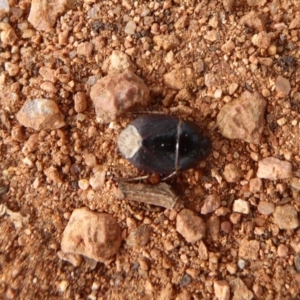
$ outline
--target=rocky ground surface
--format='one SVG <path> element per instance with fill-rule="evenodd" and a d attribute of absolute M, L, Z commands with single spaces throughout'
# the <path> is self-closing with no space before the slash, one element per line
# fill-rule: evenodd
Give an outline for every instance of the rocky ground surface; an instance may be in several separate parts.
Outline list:
<path fill-rule="evenodd" d="M 300 199 L 300 114 L 299 67 L 300 1 L 284 0 L 202 0 L 133 1 L 129 0 L 47 0 L 0 0 L 0 169 L 0 293 L 2 299 L 212 299 L 300 299 L 300 240 L 299 221 Z M 211 139 L 213 147 L 210 156 L 192 169 L 181 172 L 164 184 L 154 184 L 158 179 L 155 175 L 142 183 L 124 183 L 121 195 L 119 179 L 145 175 L 129 164 L 117 151 L 117 136 L 133 118 L 134 111 L 160 111 L 198 124 Z"/>

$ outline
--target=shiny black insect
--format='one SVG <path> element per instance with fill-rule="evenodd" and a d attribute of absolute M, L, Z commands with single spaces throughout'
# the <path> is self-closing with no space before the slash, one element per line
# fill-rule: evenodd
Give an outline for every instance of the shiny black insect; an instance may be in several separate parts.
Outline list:
<path fill-rule="evenodd" d="M 144 115 L 131 122 L 120 134 L 118 141 L 118 147 L 123 156 L 132 164 L 139 169 L 148 173 L 170 174 L 180 170 L 188 169 L 193 167 L 200 161 L 207 157 L 211 149 L 211 142 L 209 138 L 203 135 L 198 127 L 194 124 L 190 122 L 181 120 L 173 116 L 156 114 L 154 115 Z"/>

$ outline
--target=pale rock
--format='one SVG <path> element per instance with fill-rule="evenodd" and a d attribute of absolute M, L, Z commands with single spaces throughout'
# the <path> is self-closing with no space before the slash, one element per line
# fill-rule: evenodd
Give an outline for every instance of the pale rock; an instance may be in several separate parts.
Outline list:
<path fill-rule="evenodd" d="M 268 57 L 257 57 L 258 61 L 261 65 L 268 66 L 268 67 L 272 66 L 273 62 L 273 59 Z"/>
<path fill-rule="evenodd" d="M 220 196 L 219 196 L 215 194 L 213 195 L 209 195 L 205 198 L 204 203 L 201 209 L 201 214 L 208 214 L 213 212 L 218 208 L 220 207 L 221 203 L 221 201 Z"/>
<path fill-rule="evenodd" d="M 226 181 L 230 183 L 234 182 L 238 182 L 241 178 L 243 174 L 241 169 L 240 168 L 240 167 L 233 163 L 229 163 L 231 164 L 227 164 L 224 169 L 223 175 Z"/>
<path fill-rule="evenodd" d="M 206 225 L 207 231 L 207 235 L 211 237 L 211 239 L 215 242 L 219 240 L 220 236 L 220 219 L 218 216 L 214 215 L 213 215 L 207 220 Z"/>
<path fill-rule="evenodd" d="M 294 177 L 293 177 L 291 181 L 291 187 L 299 191 L 300 191 L 300 178 Z"/>
<path fill-rule="evenodd" d="M 187 15 L 182 15 L 182 16 L 178 18 L 178 19 L 174 24 L 175 29 L 177 30 L 181 30 L 188 26 L 189 22 L 189 19 Z"/>
<path fill-rule="evenodd" d="M 228 88 L 228 91 L 229 95 L 233 95 L 236 91 L 239 85 L 237 85 L 239 84 L 235 82 L 231 84 L 230 84 Z"/>
<path fill-rule="evenodd" d="M 20 68 L 18 64 L 14 64 L 10 62 L 6 62 L 4 65 L 5 69 L 8 73 L 8 75 L 12 77 L 18 75 L 20 71 Z"/>
<path fill-rule="evenodd" d="M 0 91 L 1 106 L 6 110 L 12 113 L 13 113 L 17 112 L 18 108 L 18 104 L 20 100 L 20 97 L 18 93 L 7 91 L 3 90 L 5 91 Z"/>
<path fill-rule="evenodd" d="M 232 275 L 236 274 L 237 270 L 237 265 L 234 263 L 227 263 L 226 266 L 226 270 Z"/>
<path fill-rule="evenodd" d="M 40 98 L 42 99 L 27 100 L 24 104 L 21 109 L 17 114 L 16 117 L 19 123 L 24 126 L 32 128 L 38 131 L 44 129 L 57 129 L 65 126 L 64 116 L 60 111 L 57 105 L 53 100 Z"/>
<path fill-rule="evenodd" d="M 32 134 L 25 143 L 23 149 L 22 148 L 22 152 L 24 155 L 28 155 L 28 154 L 36 151 L 39 147 L 39 135 L 37 134 Z"/>
<path fill-rule="evenodd" d="M 180 45 L 180 41 L 178 37 L 174 34 L 169 34 L 171 35 L 157 35 L 153 37 L 153 40 L 156 45 L 157 45 L 158 49 L 162 49 L 166 51 L 169 51 L 174 49 Z"/>
<path fill-rule="evenodd" d="M 93 190 L 98 191 L 96 190 L 101 190 L 103 188 L 105 181 L 106 172 L 104 171 L 99 171 L 95 172 L 91 178 L 90 177 L 89 183 L 91 186 Z"/>
<path fill-rule="evenodd" d="M 74 108 L 77 113 L 81 113 L 85 111 L 87 108 L 87 98 L 85 93 L 83 92 L 77 92 L 74 97 Z"/>
<path fill-rule="evenodd" d="M 103 62 L 102 66 L 102 70 L 103 72 L 108 74 L 113 73 L 121 73 L 127 70 L 129 70 L 133 72 L 135 72 L 137 68 L 126 53 L 116 50 L 114 50 L 110 56 Z"/>
<path fill-rule="evenodd" d="M 227 138 L 232 139 L 240 139 L 246 141 L 250 143 L 257 144 L 260 142 L 261 137 L 264 127 L 264 116 L 266 105 L 266 101 L 257 93 L 252 93 L 245 91 L 239 98 L 228 103 L 223 106 L 217 117 L 217 124 L 222 135 Z"/>
<path fill-rule="evenodd" d="M 278 97 L 283 98 L 287 97 L 289 94 L 291 90 L 291 86 L 289 80 L 281 76 L 278 76 L 276 79 L 275 84 L 276 90 Z"/>
<path fill-rule="evenodd" d="M 78 185 L 81 190 L 87 190 L 89 186 L 89 181 L 86 179 L 81 179 L 78 181 Z"/>
<path fill-rule="evenodd" d="M 30 14 L 29 12 L 28 20 L 36 30 L 50 31 L 54 26 L 58 16 L 62 14 L 67 10 L 68 4 L 68 0 L 62 0 L 50 1 L 32 0 L 31 5 Z"/>
<path fill-rule="evenodd" d="M 172 89 L 179 90 L 184 89 L 187 85 L 188 84 L 195 83 L 195 75 L 193 69 L 189 68 L 180 68 L 182 69 L 177 69 L 173 70 L 170 72 L 163 75 L 163 79 L 166 86 Z"/>
<path fill-rule="evenodd" d="M 246 268 L 247 262 L 243 259 L 238 259 L 237 266 L 238 264 L 239 269 L 244 270 Z"/>
<path fill-rule="evenodd" d="M 221 49 L 223 52 L 228 54 L 229 53 L 235 49 L 235 45 L 233 41 L 231 40 L 228 41 L 221 46 Z"/>
<path fill-rule="evenodd" d="M 90 167 L 95 167 L 97 164 L 97 160 L 96 156 L 92 153 L 86 153 L 83 155 L 85 164 Z"/>
<path fill-rule="evenodd" d="M 268 49 L 270 45 L 271 40 L 271 36 L 266 32 L 264 31 L 262 31 L 257 34 L 255 34 L 252 38 L 252 42 L 253 44 L 261 49 Z"/>
<path fill-rule="evenodd" d="M 9 12 L 10 9 L 9 4 L 7 0 L 0 0 L 0 12 Z"/>
<path fill-rule="evenodd" d="M 286 161 L 282 161 L 276 158 L 271 157 L 267 157 L 258 162 L 258 166 L 257 177 L 271 180 L 286 179 L 292 177 L 292 165 L 290 162 Z"/>
<path fill-rule="evenodd" d="M 250 178 L 249 187 L 249 191 L 254 194 L 257 193 L 261 192 L 263 189 L 263 183 L 261 179 L 259 178 L 252 178 L 251 180 Z"/>
<path fill-rule="evenodd" d="M 82 42 L 84 43 L 79 43 L 77 47 L 77 55 L 85 56 L 86 58 L 90 58 L 92 54 L 94 47 L 94 45 L 92 43 L 88 42 Z"/>
<path fill-rule="evenodd" d="M 289 27 L 289 29 L 292 29 L 290 30 L 300 28 L 300 18 L 298 17 L 294 19 L 293 19 L 290 24 Z"/>
<path fill-rule="evenodd" d="M 61 245 L 62 252 L 83 255 L 96 261 L 104 262 L 116 254 L 119 250 L 121 243 L 121 230 L 115 219 L 111 216 L 107 214 L 94 212 L 86 208 L 79 208 L 74 210 L 66 227 L 63 233 Z"/>
<path fill-rule="evenodd" d="M 7 23 L 3 23 L 5 22 L 1 23 L 0 24 L 0 32 L 1 30 L 0 38 L 4 46 L 7 45 L 12 46 L 18 41 L 18 37 L 14 29 Z"/>
<path fill-rule="evenodd" d="M 108 123 L 114 120 L 119 116 L 130 110 L 132 111 L 134 107 L 140 106 L 138 107 L 146 106 L 150 100 L 150 93 L 148 88 L 145 84 L 143 80 L 132 72 L 128 70 L 119 74 L 114 73 L 100 79 L 91 88 L 90 96 L 95 107 L 98 122 L 103 123 Z"/>
<path fill-rule="evenodd" d="M 259 213 L 263 214 L 264 215 L 269 215 L 273 213 L 275 209 L 275 205 L 273 203 L 265 201 L 260 201 L 257 207 Z"/>
<path fill-rule="evenodd" d="M 136 27 L 136 25 L 134 21 L 129 21 L 126 25 L 124 31 L 125 33 L 129 35 L 133 35 L 135 33 L 137 25 Z"/>
<path fill-rule="evenodd" d="M 280 127 L 281 126 L 285 125 L 287 123 L 287 119 L 284 117 L 283 117 L 279 119 L 278 118 L 277 123 Z"/>
<path fill-rule="evenodd" d="M 293 205 L 288 204 L 281 206 L 277 206 L 273 215 L 275 224 L 281 229 L 285 229 L 287 230 L 291 229 L 295 229 L 299 227 L 299 221 L 297 211 L 294 207 Z"/>
<path fill-rule="evenodd" d="M 40 87 L 41 89 L 49 93 L 55 93 L 53 94 L 57 93 L 58 90 L 52 82 L 47 81 L 42 83 L 41 82 Z"/>
<path fill-rule="evenodd" d="M 242 241 L 241 239 L 239 250 L 239 257 L 244 259 L 247 260 L 256 260 L 258 257 L 260 246 L 259 242 L 260 241 L 243 239 Z"/>
<path fill-rule="evenodd" d="M 184 237 L 186 241 L 190 243 L 194 243 L 199 240 L 200 240 L 205 236 L 206 226 L 203 220 L 197 215 L 192 211 L 187 209 L 183 209 L 177 216 L 176 221 L 176 230 Z"/>
<path fill-rule="evenodd" d="M 220 35 L 218 30 L 214 29 L 207 31 L 204 35 L 204 39 L 205 39 L 210 42 L 214 42 L 218 40 L 219 39 L 219 35 Z"/>
<path fill-rule="evenodd" d="M 47 178 L 49 183 L 53 182 L 53 183 L 57 184 L 61 184 L 62 182 L 61 175 L 57 169 L 53 166 L 50 167 L 44 170 L 44 174 L 45 174 Z"/>
<path fill-rule="evenodd" d="M 240 299 L 246 300 L 250 300 L 254 298 L 254 296 L 252 292 L 251 292 L 240 278 L 236 278 L 234 279 L 233 279 L 229 282 L 233 296 L 232 296 L 231 300 L 242 300 Z"/>
<path fill-rule="evenodd" d="M 198 256 L 200 260 L 208 260 L 208 250 L 206 246 L 203 241 L 201 241 L 199 242 L 198 253 L 199 255 Z"/>
<path fill-rule="evenodd" d="M 146 246 L 149 241 L 150 237 L 151 230 L 149 225 L 145 224 L 140 225 L 138 228 L 131 231 L 130 231 L 126 240 L 126 244 L 130 247 L 142 247 Z"/>
<path fill-rule="evenodd" d="M 241 25 L 249 27 L 254 29 L 260 32 L 265 30 L 265 25 L 263 17 L 257 12 L 253 11 L 250 12 L 242 17 L 239 22 Z"/>
<path fill-rule="evenodd" d="M 225 280 L 218 280 L 214 282 L 214 290 L 215 296 L 216 296 L 218 300 L 229 300 L 230 298 L 230 288 L 229 283 Z"/>
<path fill-rule="evenodd" d="M 258 299 L 262 299 L 264 294 L 264 290 L 260 284 L 256 283 L 255 284 L 254 282 L 253 287 L 252 289 L 255 294 L 257 298 Z"/>
<path fill-rule="evenodd" d="M 233 211 L 239 213 L 245 214 L 249 214 L 250 212 L 250 206 L 249 202 L 241 199 L 238 199 L 234 201 L 233 206 Z"/>
<path fill-rule="evenodd" d="M 57 80 L 56 74 L 56 70 L 45 66 L 41 66 L 39 70 L 39 74 L 42 76 L 45 81 L 49 81 L 53 83 L 55 83 Z"/>
<path fill-rule="evenodd" d="M 204 77 L 204 82 L 206 87 L 211 88 L 215 86 L 218 86 L 220 82 L 219 83 L 219 79 L 220 79 L 218 75 L 214 73 L 206 73 Z"/>
<path fill-rule="evenodd" d="M 284 244 L 280 244 L 277 249 L 277 253 L 278 257 L 287 257 L 289 252 L 289 248 L 285 245 Z"/>

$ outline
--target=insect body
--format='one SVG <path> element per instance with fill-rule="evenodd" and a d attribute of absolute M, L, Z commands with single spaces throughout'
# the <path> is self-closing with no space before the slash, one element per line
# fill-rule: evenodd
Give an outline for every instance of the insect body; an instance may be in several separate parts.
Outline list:
<path fill-rule="evenodd" d="M 203 135 L 197 126 L 190 122 L 181 120 L 176 117 L 167 115 L 160 115 L 144 115 L 131 122 L 120 134 L 118 140 L 118 146 L 120 151 L 125 158 L 137 168 L 148 173 L 154 173 L 167 174 L 194 167 L 198 162 L 207 157 L 211 149 L 211 143 L 209 138 Z"/>

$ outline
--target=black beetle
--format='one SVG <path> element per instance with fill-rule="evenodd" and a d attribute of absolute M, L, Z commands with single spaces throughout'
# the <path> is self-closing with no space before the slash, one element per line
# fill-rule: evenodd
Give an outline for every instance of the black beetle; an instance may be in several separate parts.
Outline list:
<path fill-rule="evenodd" d="M 123 156 L 133 165 L 139 169 L 148 173 L 170 174 L 182 170 L 192 168 L 200 161 L 207 157 L 211 149 L 211 142 L 209 138 L 203 135 L 198 127 L 190 121 L 183 121 L 174 116 L 159 114 L 150 114 L 141 116 L 132 121 L 120 134 L 118 140 L 118 147 Z"/>

